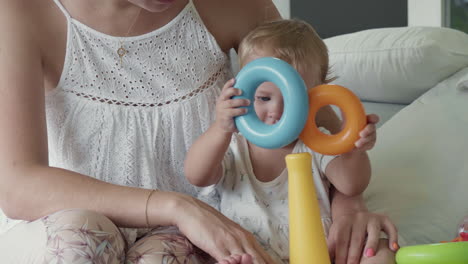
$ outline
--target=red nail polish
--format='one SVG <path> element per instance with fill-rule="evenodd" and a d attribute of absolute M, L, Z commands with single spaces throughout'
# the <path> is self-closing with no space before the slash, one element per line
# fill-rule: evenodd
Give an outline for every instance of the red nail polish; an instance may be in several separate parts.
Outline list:
<path fill-rule="evenodd" d="M 365 255 L 367 257 L 373 257 L 375 254 L 374 250 L 372 248 L 368 248 L 367 250 L 366 248 Z"/>

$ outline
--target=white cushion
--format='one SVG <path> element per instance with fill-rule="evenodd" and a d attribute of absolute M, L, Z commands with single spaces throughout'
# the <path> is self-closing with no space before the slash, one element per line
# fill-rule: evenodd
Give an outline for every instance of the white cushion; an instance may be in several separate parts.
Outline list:
<path fill-rule="evenodd" d="M 467 162 L 468 152 L 468 142 L 467 138 L 468 124 L 468 115 L 466 115 L 466 107 L 468 100 L 468 91 L 456 89 L 456 84 L 468 74 L 467 67 L 443 81 L 394 116 L 377 131 L 378 137 L 376 146 L 369 153 L 372 166 L 372 180 L 365 193 L 365 198 L 370 210 L 388 215 L 398 227 L 401 246 L 419 244 L 434 243 L 455 238 L 458 224 L 468 212 L 468 166 Z"/>
<path fill-rule="evenodd" d="M 461 90 L 463 90 L 468 89 L 468 77 L 467 75 L 464 79 L 460 80 L 457 84 L 457 88 Z"/>
<path fill-rule="evenodd" d="M 330 55 L 330 63 L 333 75 L 339 78 L 334 82 L 352 89 L 362 100 L 393 103 L 408 104 L 441 81 L 468 65 L 468 34 L 455 30 L 447 28 L 417 27 L 407 27 L 403 28 L 386 28 L 367 30 L 325 39 Z"/>

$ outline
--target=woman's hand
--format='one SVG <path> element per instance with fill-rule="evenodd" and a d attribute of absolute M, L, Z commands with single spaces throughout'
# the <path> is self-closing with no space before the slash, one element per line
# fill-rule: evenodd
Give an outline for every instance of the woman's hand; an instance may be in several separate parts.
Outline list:
<path fill-rule="evenodd" d="M 209 254 L 219 262 L 224 261 L 228 256 L 249 254 L 252 258 L 254 264 L 274 264 L 274 262 L 268 254 L 263 249 L 251 233 L 242 228 L 241 226 L 233 222 L 210 206 L 194 198 L 180 194 L 179 195 L 180 200 L 172 211 L 173 215 L 174 223 L 179 229 L 193 244 Z"/>
<path fill-rule="evenodd" d="M 251 103 L 246 99 L 232 99 L 233 96 L 238 96 L 242 94 L 241 90 L 233 87 L 236 79 L 232 79 L 225 83 L 223 88 L 216 104 L 216 116 L 215 125 L 227 132 L 237 132 L 233 117 L 245 114 L 248 110 L 245 108 L 238 108 L 243 106 L 247 106 Z"/>
<path fill-rule="evenodd" d="M 380 239 L 378 249 L 375 256 L 373 257 L 366 257 L 362 258 L 360 264 L 395 264 L 395 252 L 389 249 L 388 246 L 388 240 L 386 239 Z"/>
<path fill-rule="evenodd" d="M 333 223 L 330 229 L 327 242 L 331 259 L 335 260 L 334 264 L 360 264 L 361 256 L 369 258 L 375 256 L 379 247 L 380 233 L 382 230 L 388 235 L 388 247 L 395 252 L 398 248 L 397 238 L 398 239 L 396 228 L 388 217 L 370 212 L 363 211 L 350 214 L 342 215 L 333 220 Z"/>
<path fill-rule="evenodd" d="M 367 116 L 367 124 L 363 130 L 361 130 L 359 134 L 360 138 L 355 142 L 355 150 L 363 151 L 367 151 L 373 148 L 376 142 L 376 125 L 379 121 L 379 116 L 375 114 L 370 114 L 368 115 Z"/>

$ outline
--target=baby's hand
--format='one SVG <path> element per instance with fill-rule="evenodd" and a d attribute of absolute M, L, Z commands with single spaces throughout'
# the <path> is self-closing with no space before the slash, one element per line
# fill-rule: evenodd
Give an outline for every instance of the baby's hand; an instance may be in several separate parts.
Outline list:
<path fill-rule="evenodd" d="M 379 121 L 379 116 L 375 114 L 370 114 L 368 115 L 367 116 L 367 124 L 364 129 L 360 131 L 359 135 L 360 137 L 355 143 L 356 150 L 365 151 L 367 151 L 373 148 L 376 142 L 376 125 Z"/>
<path fill-rule="evenodd" d="M 216 118 L 215 125 L 227 132 L 236 132 L 237 130 L 233 118 L 237 116 L 245 114 L 248 110 L 245 108 L 238 108 L 242 106 L 247 106 L 251 103 L 246 99 L 232 99 L 233 96 L 238 96 L 242 94 L 242 91 L 238 89 L 233 87 L 236 79 L 231 79 L 225 84 L 217 101 L 216 108 Z"/>

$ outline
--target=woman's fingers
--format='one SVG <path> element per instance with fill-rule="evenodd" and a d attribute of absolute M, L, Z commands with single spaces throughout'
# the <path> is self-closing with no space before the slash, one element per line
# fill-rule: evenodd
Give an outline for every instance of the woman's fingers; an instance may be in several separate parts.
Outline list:
<path fill-rule="evenodd" d="M 353 225 L 352 230 L 349 246 L 347 260 L 346 264 L 347 263 L 358 263 L 361 258 L 366 236 L 367 227 L 365 219 L 364 220 L 358 221 L 357 220 L 357 224 Z M 363 224 L 360 223 L 365 223 Z"/>
<path fill-rule="evenodd" d="M 259 261 L 258 263 L 263 263 L 268 264 L 273 263 L 271 264 L 276 264 L 268 253 L 263 249 L 259 243 L 255 241 L 255 243 L 254 245 L 257 253 L 258 251 L 261 258 L 262 262 Z"/>
<path fill-rule="evenodd" d="M 176 224 L 184 235 L 186 235 L 193 244 L 209 254 L 219 262 L 221 262 L 230 256 L 236 254 L 240 254 L 244 253 L 243 247 L 240 242 L 239 235 L 245 232 L 239 225 L 231 221 L 216 210 L 210 206 L 198 200 L 191 197 L 187 197 L 187 204 L 182 204 L 181 210 L 177 210 L 191 216 L 194 221 L 177 221 Z M 180 219 L 185 219 L 185 217 L 181 217 Z"/>
<path fill-rule="evenodd" d="M 336 240 L 335 241 L 335 249 L 333 254 L 332 254 L 335 258 L 335 264 L 346 264 L 347 262 L 348 252 L 350 240 L 351 233 L 352 231 L 351 227 L 347 228 L 342 229 L 340 233 L 336 233 L 334 234 L 332 239 Z"/>
<path fill-rule="evenodd" d="M 388 217 L 384 216 L 379 216 L 379 218 L 369 223 L 368 228 L 368 240 L 365 248 L 364 255 L 368 257 L 372 257 L 366 253 L 373 253 L 372 256 L 376 254 L 378 247 L 380 239 L 380 232 L 383 231 L 387 234 L 389 243 L 390 250 L 395 251 L 399 249 L 398 240 L 398 235 L 397 230 L 393 223 L 392 223 Z M 372 249 L 372 251 L 369 250 Z"/>
<path fill-rule="evenodd" d="M 225 247 L 222 251 L 224 255 L 220 260 L 224 260 L 227 258 L 231 260 L 234 258 L 228 258 L 231 256 L 237 255 L 241 256 L 241 264 L 271 264 L 275 264 L 271 258 L 264 250 L 256 240 L 252 234 L 244 230 L 239 226 L 235 224 L 235 227 L 231 228 L 229 233 L 224 236 Z M 215 256 L 215 259 L 219 260 Z"/>
<path fill-rule="evenodd" d="M 217 250 L 210 254 L 213 258 L 214 258 L 220 263 L 226 263 L 227 259 L 232 255 L 229 249 L 230 245 L 227 245 L 223 243 L 221 246 L 219 244 Z M 227 263 L 229 263 L 228 261 Z"/>
<path fill-rule="evenodd" d="M 223 261 L 218 262 L 218 264 L 236 264 L 241 263 L 242 256 L 236 254 L 234 255 L 229 256 L 222 260 Z"/>
<path fill-rule="evenodd" d="M 253 264 L 253 260 L 251 256 L 248 254 L 243 254 L 241 258 L 241 262 L 239 263 L 244 264 Z"/>
<path fill-rule="evenodd" d="M 250 257 L 252 261 L 252 263 L 259 264 L 264 264 L 275 263 L 271 258 L 265 251 L 262 246 L 258 243 L 253 235 L 249 233 L 245 233 L 245 238 L 241 240 L 242 242 L 244 251 L 243 252 L 247 253 Z M 245 263 L 249 263 L 248 258 L 249 257 L 244 257 L 245 259 L 244 258 Z"/>
<path fill-rule="evenodd" d="M 366 213 L 358 213 L 336 219 L 330 229 L 330 234 L 327 242 L 329 247 L 331 258 L 335 260 L 334 264 L 355 264 L 362 263 L 362 258 L 377 256 L 377 254 L 382 248 L 378 246 L 381 245 L 380 234 L 382 230 L 387 233 L 390 242 L 390 249 L 394 251 L 399 247 L 397 243 L 398 236 L 397 231 L 395 226 L 388 217 L 382 215 Z"/>
<path fill-rule="evenodd" d="M 392 223 L 388 217 L 384 217 L 382 224 L 382 228 L 385 233 L 387 234 L 389 242 L 389 248 L 393 251 L 395 251 L 399 249 L 398 238 L 398 232 L 396 226 Z"/>
<path fill-rule="evenodd" d="M 368 223 L 367 230 L 368 236 L 364 251 L 364 256 L 367 257 L 372 257 L 376 254 L 380 238 L 380 234 L 381 228 L 379 221 L 371 221 Z"/>
<path fill-rule="evenodd" d="M 242 256 L 240 264 L 273 264 L 275 263 L 260 245 L 252 234 L 244 229 L 238 224 L 232 221 L 210 206 L 196 199 L 190 197 L 187 199 L 189 202 L 188 206 L 182 206 L 181 212 L 191 216 L 195 220 L 186 222 L 182 221 L 176 223 L 182 233 L 186 235 L 192 243 L 215 258 L 219 263 L 228 263 L 236 258 L 231 256 L 239 255 Z"/>

